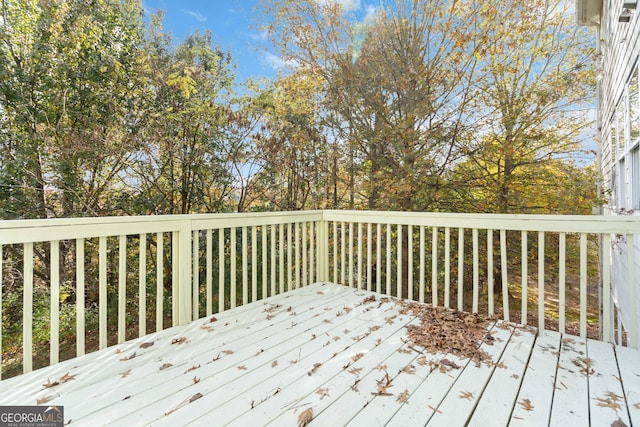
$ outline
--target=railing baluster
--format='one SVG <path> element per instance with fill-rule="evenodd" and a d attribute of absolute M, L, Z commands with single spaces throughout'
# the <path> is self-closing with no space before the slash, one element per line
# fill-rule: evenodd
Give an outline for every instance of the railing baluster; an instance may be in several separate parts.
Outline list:
<path fill-rule="evenodd" d="M 285 287 L 285 245 L 284 224 L 279 224 L 279 269 L 279 292 L 283 294 Z"/>
<path fill-rule="evenodd" d="M 51 262 L 50 269 L 51 273 L 50 316 L 50 366 L 59 362 L 59 327 L 60 323 L 59 319 L 60 297 L 60 277 L 59 273 L 60 261 L 60 247 L 58 239 L 50 242 L 51 254 Z"/>
<path fill-rule="evenodd" d="M 451 252 L 450 227 L 445 227 L 444 230 L 445 235 L 444 250 L 444 256 L 445 254 L 444 263 L 444 305 L 447 309 L 451 307 L 450 297 L 451 297 L 451 282 L 450 278 L 451 272 Z"/>
<path fill-rule="evenodd" d="M 192 235 L 192 320 L 199 318 L 199 289 L 200 285 L 199 280 L 199 230 L 193 230 Z"/>
<path fill-rule="evenodd" d="M 403 297 L 403 282 L 404 278 L 403 271 L 403 265 L 402 254 L 403 250 L 402 237 L 402 229 L 403 227 L 400 223 L 397 227 L 397 258 L 396 285 L 397 283 L 396 295 L 399 299 Z"/>
<path fill-rule="evenodd" d="M 362 224 L 359 222 L 357 226 L 357 256 L 358 260 L 357 261 L 357 285 L 358 289 L 362 289 L 362 238 L 363 240 Z"/>
<path fill-rule="evenodd" d="M 287 281 L 288 279 L 287 287 L 287 291 L 290 291 L 292 289 L 293 281 L 293 272 L 292 267 L 293 269 L 292 248 L 292 223 L 288 223 L 287 226 Z"/>
<path fill-rule="evenodd" d="M 602 235 L 601 255 L 602 273 L 602 311 L 603 339 L 607 342 L 612 342 L 612 328 L 611 295 L 610 259 L 611 243 L 611 236 L 608 232 Z"/>
<path fill-rule="evenodd" d="M 630 326 L 628 335 L 630 348 L 638 348 L 638 330 L 637 325 L 638 321 L 637 304 L 637 298 L 635 264 L 635 251 L 634 238 L 633 234 L 626 234 L 627 249 L 627 264 L 628 274 L 630 310 Z"/>
<path fill-rule="evenodd" d="M 338 229 L 337 222 L 333 221 L 332 227 L 333 233 L 332 232 L 333 242 L 333 283 L 338 283 Z"/>
<path fill-rule="evenodd" d="M 376 237 L 377 235 L 376 244 L 376 292 L 382 293 L 381 284 L 381 280 L 382 276 L 381 272 L 382 264 L 382 224 L 378 223 L 376 225 Z"/>
<path fill-rule="evenodd" d="M 256 226 L 252 226 L 251 229 L 251 301 L 254 302 L 258 300 L 257 283 L 257 231 Z"/>
<path fill-rule="evenodd" d="M 489 229 L 487 232 L 487 268 L 488 296 L 488 312 L 489 316 L 494 316 L 494 277 L 493 246 L 493 229 Z"/>
<path fill-rule="evenodd" d="M 179 325 L 179 282 L 180 274 L 179 276 L 180 258 L 180 237 L 178 232 L 172 232 L 171 235 L 172 242 L 171 249 L 171 278 L 172 288 L 171 292 L 172 306 L 172 326 L 176 326 Z"/>
<path fill-rule="evenodd" d="M 307 229 L 307 222 L 303 222 L 299 225 L 301 226 L 302 248 L 302 254 L 301 258 L 302 264 L 302 277 L 301 286 L 303 287 L 307 285 L 308 273 L 308 255 L 307 234 L 308 230 Z"/>
<path fill-rule="evenodd" d="M 236 260 L 237 246 L 237 228 L 233 226 L 230 230 L 230 308 L 235 308 L 237 301 L 237 270 L 236 266 L 237 258 Z"/>
<path fill-rule="evenodd" d="M 478 304 L 479 306 L 479 259 L 478 248 L 479 244 L 478 229 L 473 227 L 472 232 L 472 246 L 473 256 L 472 254 L 473 262 L 473 290 L 472 313 L 478 313 L 479 309 Z"/>
<path fill-rule="evenodd" d="M 316 260 L 315 245 L 314 232 L 318 229 L 313 220 L 309 224 L 309 278 L 308 283 L 310 284 L 316 282 L 316 275 L 315 277 L 316 269 L 316 265 L 320 258 L 318 255 L 318 260 Z"/>
<path fill-rule="evenodd" d="M 212 291 L 213 258 L 212 249 L 213 251 L 212 233 L 212 229 L 208 228 L 206 231 L 206 285 L 206 315 L 211 316 L 213 312 L 212 301 L 213 296 Z"/>
<path fill-rule="evenodd" d="M 559 303 L 559 332 L 563 334 L 565 333 L 566 314 L 566 285 L 565 281 L 566 275 L 566 233 L 560 233 L 559 236 Z"/>
<path fill-rule="evenodd" d="M 432 278 L 431 282 L 432 300 L 432 305 L 437 307 L 438 303 L 438 279 L 437 272 L 438 250 L 438 227 L 432 227 Z"/>
<path fill-rule="evenodd" d="M 425 268 L 426 270 L 425 261 L 425 226 L 420 226 L 419 237 L 419 257 L 420 261 L 419 274 L 419 302 L 424 303 L 425 299 Z"/>
<path fill-rule="evenodd" d="M 3 246 L 4 245 L 0 244 L 0 319 L 4 318 L 3 317 L 3 303 L 2 305 L 3 297 Z M 0 326 L 0 381 L 2 378 L 2 362 L 3 358 L 2 357 L 3 352 L 2 351 L 2 329 Z M 1 319 L 0 324 L 1 326 Z"/>
<path fill-rule="evenodd" d="M 248 292 L 248 233 L 247 226 L 242 226 L 242 233 L 241 237 L 242 241 L 241 255 L 241 259 L 242 291 L 242 305 L 247 305 L 249 297 Z"/>
<path fill-rule="evenodd" d="M 267 226 L 263 225 L 261 228 L 261 256 L 262 260 L 261 265 L 262 280 L 261 287 L 261 298 L 266 298 L 268 295 L 269 286 L 268 277 L 268 254 L 267 249 L 268 245 L 267 232 Z"/>
<path fill-rule="evenodd" d="M 587 233 L 581 233 L 580 238 L 580 337 L 586 340 L 587 312 L 587 240 Z"/>
<path fill-rule="evenodd" d="M 545 270 L 545 262 L 544 258 L 545 250 L 545 245 L 544 232 L 540 231 L 538 233 L 538 328 L 540 331 L 544 330 L 545 320 L 545 294 L 544 290 Z"/>
<path fill-rule="evenodd" d="M 501 274 L 502 288 L 502 295 L 503 317 L 505 321 L 509 322 L 510 320 L 509 306 L 508 287 L 507 254 L 506 230 L 502 229 L 501 228 L 500 233 Z"/>
<path fill-rule="evenodd" d="M 270 243 L 271 251 L 270 255 L 271 263 L 271 272 L 270 276 L 271 294 L 272 296 L 276 294 L 276 254 L 277 256 L 276 248 L 276 226 L 272 225 L 270 228 L 270 236 L 271 238 Z"/>
<path fill-rule="evenodd" d="M 99 238 L 99 315 L 99 348 L 102 349 L 107 347 L 107 238 L 103 236 Z"/>
<path fill-rule="evenodd" d="M 408 255 L 407 253 L 408 259 L 408 293 L 407 298 L 413 301 L 413 226 L 409 224 L 408 229 L 408 237 L 407 235 L 408 242 Z"/>
<path fill-rule="evenodd" d="M 225 279 L 225 229 L 221 228 L 217 230 L 218 236 L 218 312 L 221 312 L 225 310 L 225 286 L 226 288 Z"/>
<path fill-rule="evenodd" d="M 366 259 L 367 265 L 367 290 L 370 291 L 372 290 L 372 265 L 373 261 L 372 256 L 372 225 L 369 221 L 367 224 L 367 261 Z"/>
<path fill-rule="evenodd" d="M 341 237 L 340 242 L 341 249 L 340 253 L 341 259 L 340 268 L 340 272 L 341 284 L 345 285 L 346 283 L 346 233 L 345 224 L 346 223 L 342 222 L 340 228 Z"/>
<path fill-rule="evenodd" d="M 118 249 L 119 253 L 118 258 L 118 327 L 117 340 L 119 344 L 126 340 L 126 262 L 126 254 L 127 244 L 125 235 L 120 235 L 118 238 Z"/>
<path fill-rule="evenodd" d="M 353 222 L 349 222 L 349 259 L 349 265 L 348 272 L 349 270 L 349 275 L 348 279 L 349 287 L 353 287 L 353 277 L 354 275 L 353 270 L 354 266 L 353 257 L 353 241 L 354 239 Z"/>
<path fill-rule="evenodd" d="M 386 294 L 391 296 L 391 255 L 392 257 L 391 248 L 391 224 L 385 224 L 386 232 Z"/>
<path fill-rule="evenodd" d="M 526 325 L 528 316 L 528 232 L 524 229 L 521 233 L 521 301 L 521 324 Z"/>
<path fill-rule="evenodd" d="M 32 371 L 33 367 L 32 353 L 33 349 L 33 290 L 34 271 L 33 262 L 34 250 L 33 243 L 29 242 L 23 244 L 23 286 L 24 290 L 23 297 L 23 373 L 27 373 Z"/>
<path fill-rule="evenodd" d="M 294 290 L 300 287 L 301 264 L 300 262 L 301 258 L 300 251 L 300 223 L 294 223 L 294 246 L 295 254 L 294 258 L 295 264 L 295 275 Z"/>
<path fill-rule="evenodd" d="M 464 278 L 464 228 L 458 228 L 458 279 L 457 288 L 458 306 L 458 310 L 462 311 L 464 309 L 463 304 Z"/>
<path fill-rule="evenodd" d="M 146 335 L 146 261 L 147 239 L 147 235 L 144 233 L 140 234 L 139 251 L 139 268 L 138 277 L 139 297 L 138 308 L 139 336 L 143 336 Z"/>
<path fill-rule="evenodd" d="M 164 317 L 164 262 L 163 256 L 164 246 L 164 234 L 161 232 L 157 232 L 156 235 L 156 331 L 159 331 L 163 329 Z"/>

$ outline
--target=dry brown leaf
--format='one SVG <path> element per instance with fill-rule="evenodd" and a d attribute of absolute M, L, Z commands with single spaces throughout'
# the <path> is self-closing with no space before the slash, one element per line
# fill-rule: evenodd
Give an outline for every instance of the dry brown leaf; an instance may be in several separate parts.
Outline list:
<path fill-rule="evenodd" d="M 200 382 L 200 379 L 195 376 L 194 376 L 192 380 L 193 382 L 193 384 L 198 384 L 196 383 Z"/>
<path fill-rule="evenodd" d="M 171 344 L 184 344 L 188 342 L 189 342 L 186 337 L 182 336 L 181 337 L 175 338 L 171 341 Z"/>
<path fill-rule="evenodd" d="M 364 355 L 364 353 L 360 352 L 351 357 L 354 362 L 355 362 L 362 358 Z"/>
<path fill-rule="evenodd" d="M 131 356 L 126 356 L 122 358 L 118 359 L 121 361 L 127 361 L 132 359 L 136 357 L 136 352 L 135 352 L 130 355 Z"/>
<path fill-rule="evenodd" d="M 473 398 L 473 393 L 466 391 L 461 391 L 459 397 L 459 398 L 464 399 L 470 400 L 470 402 Z"/>
<path fill-rule="evenodd" d="M 154 345 L 154 342 L 147 342 L 140 344 L 140 346 L 139 347 L 143 349 L 150 347 Z"/>
<path fill-rule="evenodd" d="M 442 414 L 442 411 L 438 410 L 439 409 L 432 407 L 434 406 L 428 405 L 429 409 L 430 409 L 435 412 L 441 414 Z"/>
<path fill-rule="evenodd" d="M 314 363 L 313 367 L 308 373 L 309 377 L 310 376 L 318 369 L 322 366 L 322 363 Z"/>
<path fill-rule="evenodd" d="M 535 408 L 534 407 L 529 399 L 524 399 L 521 401 L 517 403 L 525 410 L 527 411 L 531 411 Z"/>
<path fill-rule="evenodd" d="M 231 350 L 223 350 L 222 352 L 228 355 L 235 353 Z"/>
<path fill-rule="evenodd" d="M 200 364 L 198 365 L 194 365 L 190 368 L 185 371 L 185 373 L 187 373 L 194 370 L 198 369 L 202 366 Z"/>
<path fill-rule="evenodd" d="M 424 356 L 420 356 L 417 360 L 417 363 L 422 366 L 426 366 L 428 363 L 426 356 L 422 355 Z"/>
<path fill-rule="evenodd" d="M 239 370 L 247 370 L 247 367 L 245 365 L 241 365 L 236 368 Z"/>
<path fill-rule="evenodd" d="M 54 396 L 52 395 L 45 395 L 47 396 L 43 396 L 40 398 L 36 399 L 36 403 L 37 405 L 41 405 L 46 403 L 53 399 Z"/>
<path fill-rule="evenodd" d="M 166 416 L 167 416 L 188 404 L 203 397 L 202 393 L 197 393 L 185 400 L 164 414 Z"/>
<path fill-rule="evenodd" d="M 59 383 L 58 381 L 52 382 L 48 379 L 46 384 L 43 384 L 43 387 L 48 389 L 53 387 L 59 385 Z"/>
<path fill-rule="evenodd" d="M 298 420 L 298 427 L 306 427 L 313 419 L 313 412 L 311 407 L 309 408 L 308 408 L 299 415 Z"/>
<path fill-rule="evenodd" d="M 406 388 L 403 392 L 398 395 L 397 400 L 398 402 L 403 403 L 408 403 L 409 397 L 410 396 L 408 391 Z"/>
<path fill-rule="evenodd" d="M 401 373 L 402 372 L 409 374 L 415 374 L 416 370 L 414 365 L 410 364 L 401 369 Z"/>
<path fill-rule="evenodd" d="M 278 361 L 277 360 L 273 360 L 271 364 L 271 367 L 274 368 L 278 365 Z"/>
<path fill-rule="evenodd" d="M 604 399 L 597 397 L 594 399 L 598 401 L 597 406 L 610 408 L 616 411 L 621 409 L 621 406 L 611 398 Z"/>
<path fill-rule="evenodd" d="M 628 427 L 625 422 L 621 419 L 619 418 L 611 424 L 611 427 Z"/>
<path fill-rule="evenodd" d="M 127 377 L 131 373 L 131 369 L 129 369 L 120 373 L 121 377 L 123 378 Z"/>
<path fill-rule="evenodd" d="M 321 400 L 325 397 L 329 397 L 329 392 L 328 388 L 321 388 L 316 391 L 316 394 L 320 395 L 320 400 Z"/>
<path fill-rule="evenodd" d="M 620 396 L 613 392 L 609 391 L 605 394 L 614 401 L 622 400 L 622 396 Z"/>
<path fill-rule="evenodd" d="M 75 380 L 76 374 L 70 375 L 68 371 L 67 373 L 62 376 L 59 380 L 59 383 L 63 383 L 67 382 L 71 380 Z"/>
<path fill-rule="evenodd" d="M 636 409 L 640 409 L 640 402 L 633 404 L 634 408 Z"/>
<path fill-rule="evenodd" d="M 214 316 L 213 316 L 209 319 L 209 323 L 212 323 L 217 321 L 218 319 Z"/>
<path fill-rule="evenodd" d="M 170 363 L 165 363 L 158 369 L 163 370 L 164 370 L 172 366 L 174 366 Z"/>
<path fill-rule="evenodd" d="M 453 369 L 460 369 L 461 367 L 454 362 L 448 359 L 444 358 L 439 362 L 443 365 L 449 367 Z"/>
<path fill-rule="evenodd" d="M 115 350 L 115 354 L 120 354 L 122 353 L 122 349 L 121 351 L 119 348 Z"/>
<path fill-rule="evenodd" d="M 359 375 L 362 370 L 362 368 L 358 368 L 354 367 L 350 369 L 349 368 L 348 372 L 353 375 Z"/>

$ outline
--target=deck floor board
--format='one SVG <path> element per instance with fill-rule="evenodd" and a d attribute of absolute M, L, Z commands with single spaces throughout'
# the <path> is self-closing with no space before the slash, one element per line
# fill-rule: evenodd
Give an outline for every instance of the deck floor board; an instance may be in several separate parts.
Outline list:
<path fill-rule="evenodd" d="M 314 426 L 354 425 L 478 425 L 610 425 L 618 419 L 626 425 L 640 425 L 640 351 L 546 331 L 537 336 L 534 329 L 497 321 L 488 325 L 486 331 L 496 339 L 481 346 L 492 357 L 490 362 L 481 364 L 449 354 L 434 354 L 409 344 L 406 326 L 419 323 L 417 315 L 389 296 L 321 282 L 261 300 L 178 327 L 170 328 L 18 377 L 0 381 L 0 405 L 32 405 L 45 398 L 50 405 L 64 405 L 66 423 L 73 425 L 231 425 L 298 425 L 300 416 L 312 412 Z M 443 369 L 443 361 L 458 368 Z M 60 381 L 68 372 L 72 379 Z"/>

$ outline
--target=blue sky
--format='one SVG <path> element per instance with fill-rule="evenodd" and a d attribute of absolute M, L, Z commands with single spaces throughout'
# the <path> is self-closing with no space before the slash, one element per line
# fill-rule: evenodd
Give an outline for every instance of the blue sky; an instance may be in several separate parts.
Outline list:
<path fill-rule="evenodd" d="M 258 4 L 258 0 L 143 0 L 145 12 L 149 13 L 158 9 L 165 10 L 164 27 L 173 34 L 174 42 L 182 41 L 191 33 L 197 30 L 203 31 L 207 29 L 212 32 L 214 45 L 220 47 L 226 51 L 231 52 L 233 61 L 237 66 L 237 79 L 239 83 L 250 77 L 275 77 L 277 66 L 277 56 L 272 48 L 266 52 L 264 49 L 268 43 L 257 27 L 257 23 L 254 17 L 254 9 Z"/>
<path fill-rule="evenodd" d="M 175 41 L 179 42 L 195 31 L 209 29 L 213 34 L 213 44 L 231 53 L 233 62 L 237 65 L 237 82 L 242 82 L 251 77 L 263 77 L 274 78 L 282 62 L 276 49 L 270 46 L 265 34 L 258 29 L 257 9 L 260 0 L 142 0 L 146 14 L 162 8 L 165 12 L 164 28 L 172 33 Z M 315 0 L 321 3 L 331 1 L 341 3 L 345 11 L 357 13 L 363 20 L 375 11 L 373 4 L 381 4 L 380 0 Z"/>

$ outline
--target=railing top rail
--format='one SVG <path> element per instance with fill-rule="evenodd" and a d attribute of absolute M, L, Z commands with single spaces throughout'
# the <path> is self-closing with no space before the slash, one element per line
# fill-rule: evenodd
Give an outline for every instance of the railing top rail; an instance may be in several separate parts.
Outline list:
<path fill-rule="evenodd" d="M 470 228 L 503 230 L 559 232 L 636 234 L 640 232 L 640 216 L 567 215 L 501 214 L 438 213 L 403 212 L 351 211 L 325 210 L 323 214 L 324 220 L 333 221 L 410 225 L 461 228 Z"/>
<path fill-rule="evenodd" d="M 288 212 L 227 213 L 205 214 L 101 217 L 63 218 L 41 219 L 11 220 L 0 221 L 0 244 L 11 244 L 81 238 L 177 231 L 182 230 L 199 230 L 209 228 L 227 228 L 231 227 L 282 224 L 294 222 L 322 220 L 322 211 L 290 211 Z"/>

